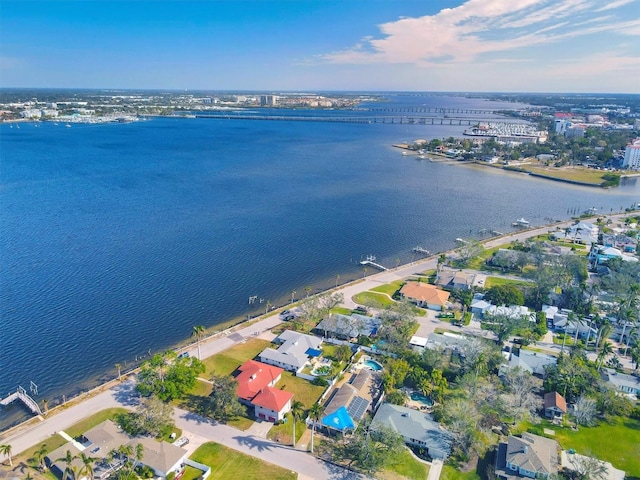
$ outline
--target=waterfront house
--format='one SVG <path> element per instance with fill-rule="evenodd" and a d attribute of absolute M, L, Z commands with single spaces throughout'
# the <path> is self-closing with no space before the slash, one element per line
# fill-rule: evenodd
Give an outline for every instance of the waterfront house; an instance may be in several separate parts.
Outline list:
<path fill-rule="evenodd" d="M 273 341 L 280 344 L 277 350 L 272 348 L 267 348 L 260 353 L 258 357 L 261 362 L 279 367 L 285 370 L 298 373 L 304 368 L 312 357 L 318 357 L 321 353 L 320 347 L 322 342 L 321 338 L 292 331 L 286 330 L 278 337 Z"/>
<path fill-rule="evenodd" d="M 496 456 L 496 475 L 499 480 L 514 480 L 522 478 L 547 478 L 552 474 L 558 474 L 558 441 L 525 432 L 521 437 L 509 436 L 506 442 L 500 442 Z"/>
<path fill-rule="evenodd" d="M 378 409 L 369 428 L 374 431 L 382 427 L 392 429 L 402 436 L 406 444 L 415 447 L 422 448 L 433 459 L 445 460 L 451 453 L 452 435 L 438 424 L 429 413 L 397 405 L 383 403 Z"/>
<path fill-rule="evenodd" d="M 448 306 L 449 292 L 439 289 L 433 285 L 421 282 L 413 282 L 409 281 L 400 289 L 400 295 L 405 299 L 421 307 L 425 307 L 432 310 L 440 311 Z"/>

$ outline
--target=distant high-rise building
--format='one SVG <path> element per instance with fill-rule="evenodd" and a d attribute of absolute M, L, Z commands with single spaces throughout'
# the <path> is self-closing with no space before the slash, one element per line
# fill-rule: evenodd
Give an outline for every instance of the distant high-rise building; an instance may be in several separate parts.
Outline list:
<path fill-rule="evenodd" d="M 277 103 L 277 96 L 273 95 L 261 95 L 260 98 L 260 105 L 263 106 L 275 106 Z"/>
<path fill-rule="evenodd" d="M 626 146 L 624 159 L 623 163 L 623 167 L 633 169 L 640 169 L 640 138 L 636 138 L 633 142 Z"/>

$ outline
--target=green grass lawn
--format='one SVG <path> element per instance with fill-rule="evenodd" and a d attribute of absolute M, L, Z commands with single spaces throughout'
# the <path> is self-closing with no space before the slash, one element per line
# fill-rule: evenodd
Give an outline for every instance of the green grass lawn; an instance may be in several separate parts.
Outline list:
<path fill-rule="evenodd" d="M 327 387 L 317 386 L 306 380 L 299 377 L 293 376 L 291 372 L 283 372 L 281 379 L 276 385 L 276 388 L 280 388 L 293 393 L 294 395 L 294 399 L 302 402 L 307 410 L 309 408 L 315 403 L 316 403 L 326 388 Z"/>
<path fill-rule="evenodd" d="M 579 427 L 578 431 L 553 425 L 549 422 L 544 421 L 531 430 L 541 434 L 543 428 L 548 428 L 556 431 L 556 438 L 563 449 L 567 450 L 573 448 L 580 454 L 590 454 L 602 460 L 609 462 L 615 467 L 625 471 L 628 477 L 635 477 L 640 478 L 640 420 L 636 420 L 622 417 L 615 417 L 607 422 L 602 421 L 597 427 Z"/>
<path fill-rule="evenodd" d="M 353 312 L 353 310 L 348 308 L 342 307 L 335 307 L 331 309 L 331 313 L 333 313 L 345 315 L 351 315 Z"/>
<path fill-rule="evenodd" d="M 206 465 L 211 468 L 211 475 L 207 478 L 212 479 L 228 479 L 261 480 L 267 478 L 271 480 L 297 480 L 297 474 L 288 470 L 225 447 L 219 444 L 212 442 L 208 442 L 199 447 L 190 458 L 195 461 Z"/>
<path fill-rule="evenodd" d="M 445 464 L 443 467 L 440 477 L 440 480 L 480 480 L 480 476 L 474 471 L 468 472 L 462 472 L 450 466 Z"/>
<path fill-rule="evenodd" d="M 429 467 L 430 466 L 415 459 L 407 448 L 396 458 L 396 462 L 391 465 L 381 473 L 380 477 L 385 480 L 403 479 L 420 480 L 426 479 L 429 471 Z"/>
<path fill-rule="evenodd" d="M 378 292 L 389 295 L 391 298 L 399 290 L 400 290 L 405 283 L 403 280 L 398 280 L 388 284 L 381 285 L 370 290 L 373 291 Z"/>
<path fill-rule="evenodd" d="M 290 413 L 287 413 L 285 417 L 287 422 L 275 425 L 269 430 L 268 437 L 271 440 L 277 441 L 283 445 L 291 445 L 293 432 L 292 417 Z M 304 419 L 296 421 L 296 445 L 307 428 Z M 306 414 L 302 416 L 306 419 Z"/>
<path fill-rule="evenodd" d="M 503 278 L 501 277 L 490 276 L 486 278 L 485 284 L 485 288 L 490 288 L 496 286 L 511 285 L 515 287 L 523 287 L 530 288 L 536 285 L 533 282 Z"/>
<path fill-rule="evenodd" d="M 365 291 L 357 294 L 352 297 L 355 302 L 359 304 L 378 309 L 387 307 L 391 305 L 395 302 L 386 295 L 369 291 Z"/>
<path fill-rule="evenodd" d="M 204 360 L 206 371 L 202 376 L 206 378 L 214 373 L 218 375 L 229 375 L 247 360 L 252 359 L 263 350 L 271 345 L 270 341 L 254 338 L 252 338 L 243 343 L 230 348 L 218 354 L 212 356 Z"/>

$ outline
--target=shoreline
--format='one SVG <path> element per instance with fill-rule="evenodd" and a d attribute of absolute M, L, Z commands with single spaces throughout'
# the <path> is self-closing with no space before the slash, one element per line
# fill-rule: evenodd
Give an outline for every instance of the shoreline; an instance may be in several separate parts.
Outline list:
<path fill-rule="evenodd" d="M 33 416 L 0 432 L 0 441 L 15 434 L 19 434 L 35 425 L 38 425 L 75 405 L 107 391 L 116 386 L 125 382 L 139 371 L 141 364 L 131 369 L 121 373 L 121 380 L 116 376 L 70 398 L 63 403 L 49 407 L 46 417 Z M 398 278 L 406 278 L 414 268 L 426 269 L 435 268 L 435 263 L 441 253 L 450 254 L 454 252 L 454 248 L 442 252 L 438 252 L 427 257 L 403 264 L 385 271 L 374 273 L 364 278 L 358 278 L 337 286 L 322 290 L 310 296 L 313 296 L 329 292 L 341 292 L 345 293 L 344 304 L 353 303 L 351 299 L 356 289 L 363 283 L 374 282 L 380 277 L 386 275 L 391 275 Z M 272 308 L 270 312 L 230 325 L 238 319 L 230 319 L 221 323 L 222 329 L 216 329 L 200 340 L 200 348 L 205 351 L 201 358 L 207 358 L 215 353 L 206 354 L 207 346 L 225 339 L 231 334 L 260 323 L 264 324 L 274 322 L 273 326 L 264 329 L 265 332 L 284 322 L 280 318 L 279 313 L 290 305 L 295 305 L 297 301 L 292 304 L 286 304 Z M 503 235 L 489 238 L 479 241 L 484 248 L 491 248 L 509 243 L 512 237 L 519 237 L 528 238 L 544 233 L 550 229 L 572 224 L 575 219 L 568 219 L 560 221 L 507 233 Z M 197 351 L 197 342 L 189 341 L 189 337 L 174 343 L 170 349 L 180 353 L 187 351 L 191 354 L 195 355 Z M 627 212 L 604 215 L 605 218 L 617 219 L 630 214 Z M 357 291 L 367 291 L 367 287 Z"/>

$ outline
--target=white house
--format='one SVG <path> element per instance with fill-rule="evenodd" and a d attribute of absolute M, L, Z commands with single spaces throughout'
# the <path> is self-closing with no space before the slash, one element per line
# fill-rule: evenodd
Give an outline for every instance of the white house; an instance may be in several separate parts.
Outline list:
<path fill-rule="evenodd" d="M 319 349 L 322 342 L 320 338 L 288 330 L 286 330 L 274 341 L 281 344 L 276 351 L 272 348 L 267 348 L 259 354 L 259 360 L 264 363 L 276 366 L 292 372 L 300 372 L 308 362 L 311 357 L 319 356 L 321 352 Z"/>

